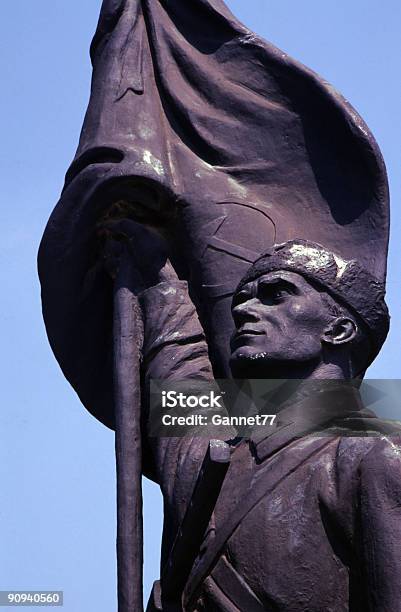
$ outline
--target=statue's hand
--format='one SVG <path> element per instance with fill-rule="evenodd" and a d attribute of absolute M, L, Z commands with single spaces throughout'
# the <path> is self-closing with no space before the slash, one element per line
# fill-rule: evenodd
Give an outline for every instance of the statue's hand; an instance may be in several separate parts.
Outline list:
<path fill-rule="evenodd" d="M 168 243 L 158 230 L 129 219 L 120 220 L 103 222 L 99 228 L 99 233 L 104 243 L 103 256 L 105 268 L 112 278 L 116 278 L 122 257 L 128 257 L 138 289 L 145 289 L 164 281 L 177 280 L 177 275 L 168 258 Z"/>

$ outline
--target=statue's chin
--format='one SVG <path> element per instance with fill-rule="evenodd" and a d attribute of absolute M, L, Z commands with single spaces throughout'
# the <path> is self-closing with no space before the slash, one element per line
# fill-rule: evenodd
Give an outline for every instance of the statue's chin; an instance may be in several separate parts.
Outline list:
<path fill-rule="evenodd" d="M 252 361 L 269 360 L 269 353 L 266 351 L 259 351 L 252 347 L 247 346 L 243 346 L 232 352 L 231 358 L 231 362 L 238 361 Z"/>
<path fill-rule="evenodd" d="M 235 378 L 258 378 L 261 374 L 265 375 L 266 370 L 269 360 L 269 355 L 267 352 L 255 351 L 248 347 L 241 347 L 241 349 L 237 349 L 231 356 L 230 362 L 231 372 Z"/>
<path fill-rule="evenodd" d="M 266 352 L 253 352 L 245 353 L 240 352 L 236 358 L 236 359 L 240 360 L 253 361 L 258 361 L 262 360 L 266 361 L 269 357 L 268 353 Z"/>

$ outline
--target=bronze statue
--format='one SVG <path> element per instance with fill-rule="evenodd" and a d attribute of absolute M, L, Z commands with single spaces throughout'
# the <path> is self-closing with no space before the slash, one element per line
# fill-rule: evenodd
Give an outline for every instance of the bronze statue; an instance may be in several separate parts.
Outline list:
<path fill-rule="evenodd" d="M 386 339 L 389 319 L 384 299 L 388 232 L 388 190 L 384 163 L 371 133 L 352 107 L 323 80 L 239 24 L 220 0 L 104 0 L 92 51 L 94 70 L 92 93 L 77 155 L 67 174 L 64 191 L 46 229 L 39 255 L 44 316 L 51 345 L 64 373 L 88 409 L 105 424 L 116 429 L 119 515 L 119 612 L 141 610 L 141 471 L 160 484 L 164 498 L 165 519 L 163 535 L 161 581 L 155 585 L 148 610 L 309 611 L 401 610 L 397 588 L 401 555 L 397 545 L 400 445 L 396 426 L 380 421 L 362 406 L 355 380 L 361 380 Z M 172 380 L 211 380 L 227 376 L 237 378 L 273 378 L 299 381 L 291 403 L 281 406 L 276 425 L 269 433 L 240 440 L 229 429 L 224 443 L 197 436 L 154 438 L 147 435 L 149 381 L 153 378 Z"/>

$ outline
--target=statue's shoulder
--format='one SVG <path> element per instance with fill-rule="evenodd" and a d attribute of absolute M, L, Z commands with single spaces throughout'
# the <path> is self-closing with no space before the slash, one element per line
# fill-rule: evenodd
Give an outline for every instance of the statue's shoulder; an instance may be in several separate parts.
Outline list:
<path fill-rule="evenodd" d="M 397 477 L 401 475 L 401 425 L 397 423 L 392 424 L 391 433 L 379 431 L 369 431 L 366 435 L 350 436 L 345 436 L 340 439 L 337 451 L 337 465 L 341 473 L 351 471 L 359 477 L 363 473 L 374 473 L 377 477 L 381 472 L 389 474 L 392 471 L 397 473 Z M 389 422 L 377 420 L 378 429 L 382 425 L 384 430 L 389 426 Z"/>

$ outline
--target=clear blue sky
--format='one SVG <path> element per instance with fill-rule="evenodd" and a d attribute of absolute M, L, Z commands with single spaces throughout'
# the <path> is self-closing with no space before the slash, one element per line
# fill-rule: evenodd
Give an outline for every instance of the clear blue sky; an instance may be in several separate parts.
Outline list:
<path fill-rule="evenodd" d="M 50 589 L 65 590 L 65 612 L 110 612 L 116 609 L 114 435 L 86 413 L 62 376 L 48 346 L 41 317 L 38 280 L 36 273 L 36 251 L 47 219 L 59 195 L 65 170 L 73 157 L 88 97 L 90 74 L 88 49 L 98 16 L 101 0 L 15 0 L 3 3 L 1 49 L 2 94 L 0 99 L 2 146 L 0 153 L 1 191 L 1 336 L 2 408 L 0 416 L 0 459 L 1 505 L 0 589 Z M 388 300 L 393 316 L 392 334 L 369 374 L 372 378 L 400 378 L 401 313 L 400 298 L 401 253 L 400 174 L 401 109 L 400 46 L 401 5 L 398 0 L 339 0 L 335 2 L 279 0 L 228 0 L 229 7 L 242 21 L 266 38 L 327 78 L 354 104 L 375 134 L 387 162 L 392 192 L 392 224 L 388 287 Z M 158 571 L 161 513 L 160 498 L 156 487 L 145 482 L 145 583 L 147 592 Z"/>

